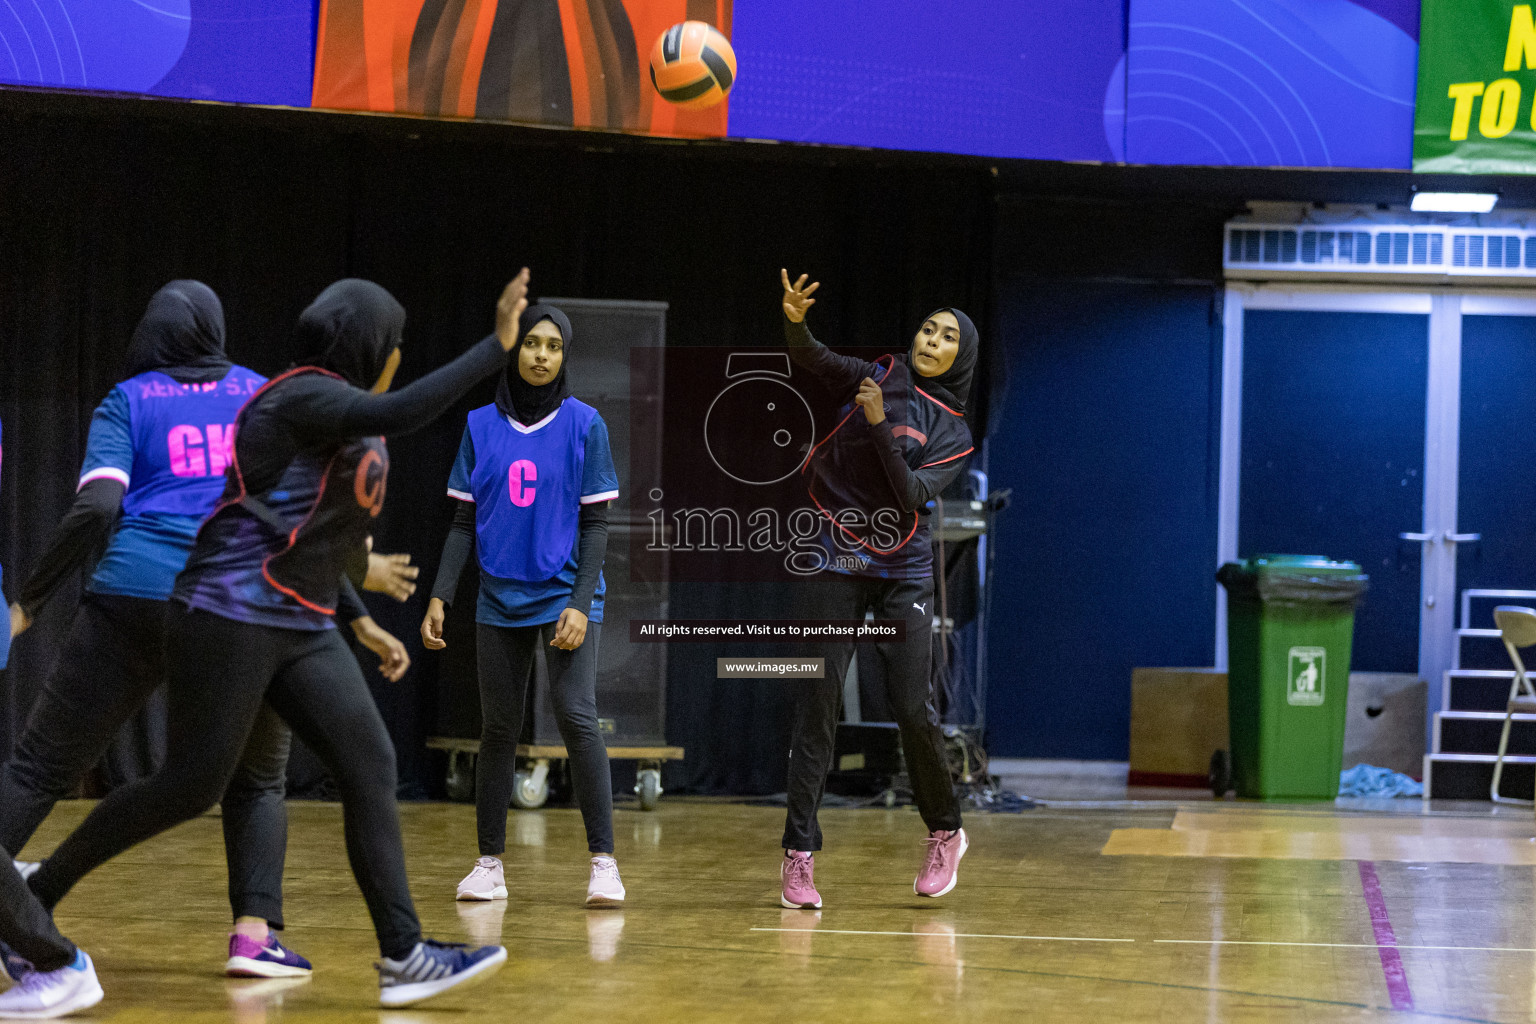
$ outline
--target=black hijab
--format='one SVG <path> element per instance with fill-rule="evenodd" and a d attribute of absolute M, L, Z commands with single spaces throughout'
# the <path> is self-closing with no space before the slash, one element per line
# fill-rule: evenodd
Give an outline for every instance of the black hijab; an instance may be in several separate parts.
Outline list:
<path fill-rule="evenodd" d="M 388 291 L 373 282 L 357 279 L 344 279 L 328 286 L 300 316 L 295 333 L 297 348 L 296 365 L 320 367 L 338 374 L 354 386 L 371 390 L 383 371 L 390 355 L 402 343 L 405 311 Z"/>
<path fill-rule="evenodd" d="M 525 426 L 535 424 L 549 415 L 571 394 L 566 378 L 572 332 L 569 320 L 558 308 L 543 304 L 535 304 L 528 307 L 521 316 L 519 327 L 520 344 L 530 329 L 543 320 L 549 320 L 559 330 L 562 340 L 562 362 L 554 379 L 545 385 L 534 385 L 524 380 L 519 371 L 517 349 L 513 350 L 497 388 L 495 400 L 498 410 Z"/>
<path fill-rule="evenodd" d="M 959 327 L 959 348 L 951 366 L 939 376 L 927 377 L 918 372 L 912 361 L 912 354 L 915 344 L 908 349 L 906 359 L 913 383 L 959 413 L 964 414 L 978 355 L 979 337 L 974 324 L 964 312 L 952 307 L 943 307 L 925 318 L 925 323 L 941 312 L 950 312 L 955 318 Z"/>
<path fill-rule="evenodd" d="M 225 354 L 225 323 L 221 302 L 211 288 L 195 280 L 174 280 L 158 290 L 151 299 L 131 338 L 125 360 L 125 377 L 131 377 L 154 370 L 162 371 L 181 383 L 204 383 L 221 380 L 232 366 Z"/>

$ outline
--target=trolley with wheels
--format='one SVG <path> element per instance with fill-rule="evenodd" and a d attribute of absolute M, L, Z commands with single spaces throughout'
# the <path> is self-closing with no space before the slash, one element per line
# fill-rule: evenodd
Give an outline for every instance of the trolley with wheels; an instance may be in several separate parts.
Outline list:
<path fill-rule="evenodd" d="M 544 805 L 549 795 L 549 776 L 552 762 L 568 759 L 564 745 L 519 744 L 517 754 L 519 761 L 512 797 L 513 806 L 523 809 L 535 809 Z M 662 796 L 661 767 L 666 761 L 681 761 L 685 754 L 684 748 L 672 746 L 616 746 L 607 748 L 609 759 L 637 761 L 637 780 L 634 790 L 643 811 L 654 810 Z M 474 768 L 480 745 L 479 739 L 444 737 L 429 737 L 426 744 L 428 748 L 442 750 L 448 753 L 446 784 L 449 798 L 462 801 L 472 800 L 474 792 Z"/>

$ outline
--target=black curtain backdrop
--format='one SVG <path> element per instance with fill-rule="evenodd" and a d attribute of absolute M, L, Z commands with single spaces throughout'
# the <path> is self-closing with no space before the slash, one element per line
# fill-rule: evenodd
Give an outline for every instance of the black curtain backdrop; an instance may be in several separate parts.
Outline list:
<path fill-rule="evenodd" d="M 118 379 L 125 342 L 152 291 L 174 277 L 205 280 L 225 301 L 231 357 L 269 375 L 289 365 L 291 323 L 320 289 L 341 276 L 369 277 L 391 290 L 408 310 L 402 384 L 457 354 L 490 330 L 499 289 L 521 264 L 533 268 L 534 293 L 669 301 L 669 344 L 758 346 L 781 343 L 778 269 L 804 270 L 823 280 L 815 328 L 828 343 L 902 348 L 922 315 L 941 305 L 958 305 L 987 324 L 993 183 L 986 167 L 781 158 L 768 146 L 743 157 L 738 149 L 633 142 L 589 134 L 0 91 L 0 412 L 7 442 L 0 493 L 0 559 L 12 597 L 72 497 L 92 409 Z M 688 748 L 688 760 L 669 771 L 668 788 L 715 792 L 781 791 L 787 734 L 783 683 L 717 683 L 712 648 L 678 644 L 669 669 L 669 740 Z M 492 397 L 488 384 L 419 434 L 391 440 L 393 473 L 376 549 L 412 552 L 430 581 L 451 510 L 444 487 L 467 411 Z M 440 765 L 422 747 L 437 721 L 440 657 L 422 650 L 417 632 L 428 587 L 403 606 L 369 597 L 376 618 L 408 643 L 415 664 L 406 680 L 373 690 L 399 750 L 404 793 L 441 792 Z M 0 703 L 0 753 L 7 753 L 65 635 L 77 591 L 57 599 L 15 647 Z M 747 587 L 677 587 L 672 612 L 680 618 L 791 614 L 783 595 Z"/>
<path fill-rule="evenodd" d="M 1004 387 L 1028 389 L 1029 381 L 1007 381 L 995 312 L 1006 292 L 1052 282 L 1220 284 L 1219 226 L 1249 199 L 1406 204 L 1413 189 L 1500 191 L 1505 207 L 1536 208 L 1536 178 L 1335 171 L 1085 165 L 721 141 L 681 143 L 604 133 L 0 89 L 0 412 L 9 442 L 0 489 L 0 560 L 12 595 L 72 495 L 91 410 L 117 379 L 126 338 L 152 291 L 176 276 L 203 279 L 225 300 L 232 357 L 268 374 L 288 365 L 290 324 L 321 287 L 344 275 L 371 277 L 393 291 L 409 311 L 402 383 L 450 358 L 489 330 L 499 287 L 523 263 L 533 268 L 535 294 L 669 301 L 669 346 L 779 344 L 778 268 L 812 273 L 824 283 L 813 315 L 817 334 L 829 343 L 902 349 L 918 318 L 940 305 L 961 305 L 982 329 L 984 357 L 972 429 L 1009 445 L 1008 424 L 986 425 Z M 667 771 L 667 788 L 751 794 L 782 789 L 787 732 L 782 683 L 716 682 L 712 647 L 675 644 L 669 660 L 668 739 L 688 748 L 688 761 Z M 467 410 L 491 399 L 487 385 L 418 435 L 391 440 L 394 468 L 378 546 L 413 553 L 430 580 L 451 510 L 443 488 Z M 426 587 L 404 607 L 368 598 L 378 620 L 408 642 L 416 664 L 404 682 L 374 689 L 399 751 L 405 794 L 441 793 L 440 767 L 421 744 L 454 709 L 437 707 L 443 657 L 425 654 L 416 638 Z M 15 647 L 0 690 L 0 754 L 7 753 L 72 615 L 74 594 L 63 595 Z M 789 616 L 793 599 L 783 588 L 692 584 L 674 588 L 672 610 L 677 617 Z M 1036 542 L 1030 523 L 1003 515 L 997 543 L 1020 548 Z M 1010 685 L 1006 667 L 993 665 L 992 692 Z M 1050 587 L 1052 580 L 1020 580 L 1007 585 Z"/>

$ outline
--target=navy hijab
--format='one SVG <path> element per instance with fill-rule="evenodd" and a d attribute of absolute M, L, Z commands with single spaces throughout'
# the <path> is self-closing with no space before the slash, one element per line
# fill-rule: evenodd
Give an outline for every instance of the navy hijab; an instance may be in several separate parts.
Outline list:
<path fill-rule="evenodd" d="M 125 360 L 125 377 L 131 377 L 157 369 L 181 383 L 204 383 L 221 380 L 232 366 L 225 353 L 225 322 L 221 302 L 211 288 L 196 280 L 174 280 L 158 290 L 151 299 L 131 338 Z"/>
<path fill-rule="evenodd" d="M 978 355 L 979 335 L 973 323 L 965 313 L 954 307 L 944 307 L 927 316 L 925 323 L 941 312 L 949 312 L 955 317 L 959 328 L 959 348 L 952 364 L 943 374 L 928 378 L 917 371 L 912 359 L 915 343 L 908 351 L 905 357 L 913 384 L 921 388 L 960 414 L 965 413 Z"/>
<path fill-rule="evenodd" d="M 297 349 L 296 365 L 316 367 L 334 372 L 356 387 L 370 390 L 382 373 L 391 353 L 402 344 L 405 310 L 386 289 L 372 282 L 358 279 L 344 279 L 328 286 L 300 316 L 295 334 Z"/>

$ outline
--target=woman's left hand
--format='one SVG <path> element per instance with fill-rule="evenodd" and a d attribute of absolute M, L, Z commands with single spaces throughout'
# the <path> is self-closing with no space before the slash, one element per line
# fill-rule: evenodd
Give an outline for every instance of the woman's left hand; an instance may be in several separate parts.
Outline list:
<path fill-rule="evenodd" d="M 390 683 L 399 681 L 410 666 L 410 658 L 403 643 L 381 627 L 369 615 L 352 621 L 351 626 L 359 642 L 380 657 L 380 672 Z"/>
<path fill-rule="evenodd" d="M 587 631 L 589 616 L 575 609 L 566 607 L 561 613 L 551 645 L 564 650 L 576 650 L 583 642 Z"/>
<path fill-rule="evenodd" d="M 873 425 L 884 421 L 885 417 L 884 410 L 883 395 L 879 386 L 872 378 L 865 378 L 861 383 L 855 402 L 862 407 L 865 416 L 869 424 Z"/>

